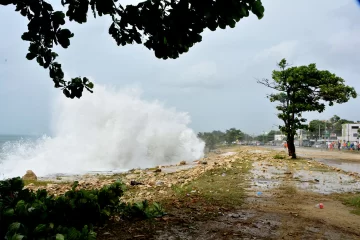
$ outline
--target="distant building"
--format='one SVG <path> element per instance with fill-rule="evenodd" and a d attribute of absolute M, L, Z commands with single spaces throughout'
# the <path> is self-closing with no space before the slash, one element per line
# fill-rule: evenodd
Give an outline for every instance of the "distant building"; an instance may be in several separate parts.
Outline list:
<path fill-rule="evenodd" d="M 282 134 L 275 134 L 274 137 L 274 141 L 282 141 L 287 138 L 286 137 L 286 136 Z"/>
<path fill-rule="evenodd" d="M 358 135 L 358 130 L 360 127 L 360 123 L 356 123 L 352 124 L 343 124 L 342 127 L 342 136 L 337 138 L 340 140 L 350 141 L 351 142 L 358 141 L 359 133 Z"/>

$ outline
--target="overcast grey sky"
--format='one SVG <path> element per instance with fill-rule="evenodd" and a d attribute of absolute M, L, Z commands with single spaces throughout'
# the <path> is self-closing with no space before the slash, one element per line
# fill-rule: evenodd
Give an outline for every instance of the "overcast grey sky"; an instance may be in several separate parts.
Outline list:
<path fill-rule="evenodd" d="M 222 130 L 235 127 L 250 133 L 259 133 L 265 130 L 275 129 L 274 124 L 279 124 L 274 107 L 265 97 L 269 90 L 257 84 L 255 78 L 269 78 L 278 61 L 283 57 L 296 66 L 315 62 L 320 69 L 327 69 L 344 78 L 348 84 L 354 86 L 360 93 L 360 24 L 360 8 L 356 0 L 263 0 L 266 15 L 260 21 L 254 16 L 240 21 L 234 29 L 218 30 L 214 32 L 207 31 L 203 33 L 203 41 L 175 60 L 158 60 L 153 53 L 141 45 L 131 45 L 119 48 L 108 34 L 109 19 L 102 18 L 91 20 L 85 25 L 67 24 L 76 35 L 71 41 L 71 46 L 66 50 L 59 49 L 60 59 L 67 76 L 91 76 L 97 83 L 121 87 L 136 84 L 142 87 L 145 99 L 157 99 L 170 106 L 189 113 L 192 119 L 191 127 L 196 131 Z M 29 42 L 21 41 L 21 35 L 27 28 L 25 19 L 11 7 L 0 7 L 0 133 L 36 134 L 49 132 L 52 98 L 60 91 L 55 89 L 47 71 L 38 66 L 36 62 L 25 59 Z M 359 98 L 344 104 L 328 108 L 320 118 L 329 118 L 335 114 L 348 119 L 359 120 Z M 317 113 L 306 114 L 309 119 L 318 117 Z"/>

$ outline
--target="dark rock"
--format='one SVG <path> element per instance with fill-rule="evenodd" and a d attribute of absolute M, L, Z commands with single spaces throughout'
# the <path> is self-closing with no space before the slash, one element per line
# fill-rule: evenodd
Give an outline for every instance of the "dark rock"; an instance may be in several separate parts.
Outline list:
<path fill-rule="evenodd" d="M 143 183 L 139 182 L 133 180 L 133 181 L 130 182 L 130 185 L 132 186 L 141 185 L 145 185 Z"/>

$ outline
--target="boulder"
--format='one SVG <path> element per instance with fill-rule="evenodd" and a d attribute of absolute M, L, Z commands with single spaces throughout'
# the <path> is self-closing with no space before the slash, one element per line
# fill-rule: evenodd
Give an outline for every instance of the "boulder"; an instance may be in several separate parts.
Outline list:
<path fill-rule="evenodd" d="M 37 180 L 37 176 L 35 174 L 32 170 L 27 170 L 26 173 L 22 178 L 24 180 L 30 180 L 35 181 Z"/>
<path fill-rule="evenodd" d="M 186 161 L 182 160 L 184 161 L 180 161 L 179 163 L 180 167 L 182 165 L 186 165 Z"/>

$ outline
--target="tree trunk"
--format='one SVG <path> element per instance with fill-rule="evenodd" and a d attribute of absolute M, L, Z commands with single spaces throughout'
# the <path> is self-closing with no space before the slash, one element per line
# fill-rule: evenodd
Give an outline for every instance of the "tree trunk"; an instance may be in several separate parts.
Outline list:
<path fill-rule="evenodd" d="M 288 152 L 289 156 L 293 157 L 292 158 L 292 159 L 296 159 L 295 145 L 294 142 L 294 136 L 288 135 L 287 142 L 288 148 Z"/>

